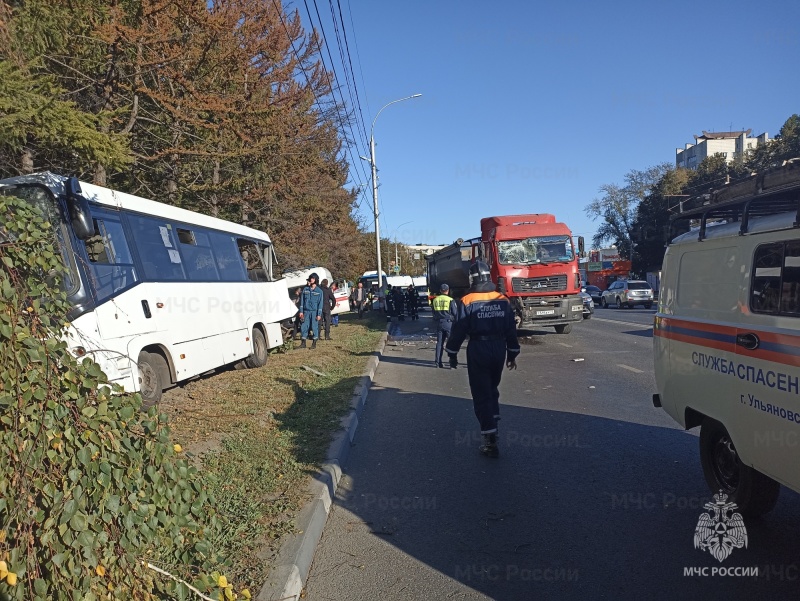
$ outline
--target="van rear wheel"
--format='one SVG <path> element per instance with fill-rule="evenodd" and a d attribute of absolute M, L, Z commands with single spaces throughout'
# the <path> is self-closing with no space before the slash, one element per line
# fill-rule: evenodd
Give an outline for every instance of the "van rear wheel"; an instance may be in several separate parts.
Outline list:
<path fill-rule="evenodd" d="M 707 417 L 702 423 L 700 437 L 700 453 L 701 463 L 706 481 L 713 492 L 721 491 L 728 495 L 729 502 L 735 502 L 743 516 L 756 517 L 771 511 L 777 502 L 781 486 L 775 481 L 754 469 L 742 463 L 734 446 L 730 436 L 722 423 Z"/>

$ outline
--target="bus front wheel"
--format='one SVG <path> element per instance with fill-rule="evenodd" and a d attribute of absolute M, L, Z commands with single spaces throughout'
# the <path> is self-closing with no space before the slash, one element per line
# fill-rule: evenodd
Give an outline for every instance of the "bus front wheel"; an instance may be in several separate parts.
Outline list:
<path fill-rule="evenodd" d="M 266 340 L 261 330 L 257 328 L 253 330 L 253 353 L 245 359 L 245 365 L 249 368 L 256 368 L 264 366 L 267 362 L 268 352 Z"/>
<path fill-rule="evenodd" d="M 160 401 L 164 387 L 164 383 L 162 380 L 162 374 L 166 373 L 167 367 L 166 362 L 160 354 L 141 351 L 137 362 L 139 373 L 139 390 L 143 401 L 142 405 L 143 409 L 147 409 L 156 404 Z"/>

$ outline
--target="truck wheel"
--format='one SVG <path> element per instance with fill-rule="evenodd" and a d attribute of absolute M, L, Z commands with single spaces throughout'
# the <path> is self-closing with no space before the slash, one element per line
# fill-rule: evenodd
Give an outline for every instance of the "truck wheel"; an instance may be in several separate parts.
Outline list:
<path fill-rule="evenodd" d="M 266 341 L 263 333 L 258 328 L 254 328 L 252 336 L 253 338 L 253 353 L 248 356 L 244 361 L 247 368 L 256 368 L 264 366 L 267 362 L 268 352 Z"/>
<path fill-rule="evenodd" d="M 572 324 L 560 324 L 562 325 L 558 325 L 554 326 L 555 332 L 558 334 L 568 334 L 571 332 L 572 328 Z"/>
<path fill-rule="evenodd" d="M 777 502 L 781 486 L 775 481 L 741 462 L 730 437 L 722 423 L 707 417 L 702 423 L 699 443 L 701 463 L 706 481 L 714 493 L 721 490 L 728 495 L 728 500 L 736 503 L 741 513 L 749 517 L 758 517 L 772 510 Z"/>
<path fill-rule="evenodd" d="M 165 360 L 159 353 L 140 352 L 137 364 L 139 372 L 139 391 L 142 398 L 142 409 L 146 410 L 159 402 L 161 398 L 165 383 L 163 379 L 163 374 L 167 373 L 168 368 Z"/>

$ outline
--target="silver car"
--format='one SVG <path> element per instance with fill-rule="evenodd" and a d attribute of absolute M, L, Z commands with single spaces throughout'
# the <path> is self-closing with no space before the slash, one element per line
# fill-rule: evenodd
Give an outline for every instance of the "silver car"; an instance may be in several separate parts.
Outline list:
<path fill-rule="evenodd" d="M 612 283 L 607 290 L 603 291 L 601 298 L 601 306 L 605 308 L 610 306 L 614 306 L 620 309 L 624 307 L 631 308 L 638 304 L 643 305 L 647 309 L 652 308 L 654 296 L 653 289 L 647 281 L 629 280 L 619 280 Z"/>

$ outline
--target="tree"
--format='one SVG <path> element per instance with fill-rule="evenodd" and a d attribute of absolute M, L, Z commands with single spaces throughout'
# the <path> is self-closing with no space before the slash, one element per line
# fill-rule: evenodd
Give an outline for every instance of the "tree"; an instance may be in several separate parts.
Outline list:
<path fill-rule="evenodd" d="M 621 257 L 628 259 L 632 258 L 634 239 L 634 224 L 637 208 L 652 188 L 671 167 L 667 162 L 642 170 L 631 170 L 625 176 L 625 187 L 614 184 L 605 184 L 600 187 L 601 197 L 593 200 L 585 209 L 586 214 L 593 219 L 601 218 L 603 220 L 592 240 L 594 247 L 600 247 L 609 242 L 616 245 Z"/>
<path fill-rule="evenodd" d="M 762 171 L 780 165 L 783 161 L 800 157 L 800 115 L 793 114 L 782 126 L 778 135 L 767 143 L 759 146 L 751 152 L 746 164 L 750 171 Z"/>
<path fill-rule="evenodd" d="M 632 271 L 639 273 L 659 270 L 663 261 L 664 247 L 667 241 L 670 217 L 674 214 L 685 196 L 684 189 L 691 176 L 691 172 L 687 169 L 677 168 L 666 171 L 638 206 L 633 228 L 635 235 L 635 250 L 632 261 Z"/>

